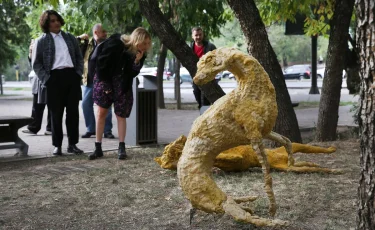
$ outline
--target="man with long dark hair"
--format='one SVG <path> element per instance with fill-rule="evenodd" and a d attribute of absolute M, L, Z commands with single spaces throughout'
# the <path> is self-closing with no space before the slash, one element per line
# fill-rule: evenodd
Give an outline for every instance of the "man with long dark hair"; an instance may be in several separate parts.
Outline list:
<path fill-rule="evenodd" d="M 55 147 L 52 153 L 54 155 L 62 155 L 62 150 L 63 130 L 62 126 L 64 111 L 66 108 L 66 124 L 68 140 L 68 144 L 67 152 L 77 154 L 84 153 L 76 146 L 79 138 L 79 101 L 81 98 L 81 89 L 80 85 L 83 71 L 83 60 L 77 40 L 73 35 L 64 32 L 60 29 L 65 23 L 63 18 L 55 10 L 46 10 L 40 17 L 39 23 L 41 28 L 44 33 L 38 40 L 37 45 L 36 57 L 33 66 L 33 68 L 40 81 L 40 85 L 38 95 L 38 103 L 47 103 L 51 113 L 52 133 L 52 143 Z"/>

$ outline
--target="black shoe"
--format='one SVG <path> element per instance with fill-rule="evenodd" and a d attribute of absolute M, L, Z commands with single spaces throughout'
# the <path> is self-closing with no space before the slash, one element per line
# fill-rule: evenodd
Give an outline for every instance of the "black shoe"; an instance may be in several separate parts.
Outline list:
<path fill-rule="evenodd" d="M 55 147 L 52 153 L 54 156 L 62 156 L 62 152 L 61 147 Z"/>
<path fill-rule="evenodd" d="M 118 153 L 118 159 L 122 160 L 127 158 L 127 156 L 125 148 L 125 144 L 124 142 L 120 142 L 119 144 Z"/>
<path fill-rule="evenodd" d="M 89 160 L 93 160 L 97 158 L 103 157 L 103 153 L 102 149 L 101 144 L 100 142 L 95 142 L 95 148 L 94 152 L 88 155 Z"/>
<path fill-rule="evenodd" d="M 95 135 L 95 132 L 86 132 L 85 134 L 80 137 L 85 138 L 90 138 L 90 137 Z"/>
<path fill-rule="evenodd" d="M 104 136 L 104 138 L 113 139 L 116 137 L 110 132 L 109 133 L 105 133 Z"/>
<path fill-rule="evenodd" d="M 68 154 L 69 153 L 73 153 L 77 155 L 79 155 L 83 153 L 84 152 L 75 145 L 69 145 L 67 149 Z"/>

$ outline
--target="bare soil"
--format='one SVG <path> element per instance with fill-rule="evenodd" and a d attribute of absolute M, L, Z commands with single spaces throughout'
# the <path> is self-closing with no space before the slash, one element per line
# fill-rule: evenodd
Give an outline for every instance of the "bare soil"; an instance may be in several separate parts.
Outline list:
<path fill-rule="evenodd" d="M 0 229 L 270 229 L 268 228 L 257 228 L 251 225 L 237 222 L 227 215 L 208 214 L 198 210 L 189 225 L 190 205 L 183 195 L 178 183 L 176 172 L 162 169 L 152 158 L 161 155 L 163 148 L 158 148 L 137 148 L 128 150 L 129 160 L 118 161 L 114 153 L 107 153 L 103 159 L 88 161 L 86 156 L 68 156 L 16 162 L 0 163 Z M 339 175 L 315 173 L 309 174 L 284 173 L 273 170 L 273 187 L 278 207 L 276 218 L 289 221 L 289 226 L 282 229 L 318 230 L 323 229 L 354 229 L 356 216 L 357 183 L 359 176 L 359 139 L 351 138 L 327 143 L 311 143 L 326 147 L 333 145 L 337 147 L 337 151 L 329 155 L 318 154 L 314 155 L 296 154 L 296 160 L 310 161 L 326 167 L 344 169 L 344 173 Z M 263 188 L 263 176 L 260 169 L 256 168 L 242 173 L 227 173 L 215 169 L 214 177 L 219 186 L 228 194 L 233 196 L 256 195 L 260 198 L 250 205 L 258 216 L 267 217 L 268 200 Z"/>

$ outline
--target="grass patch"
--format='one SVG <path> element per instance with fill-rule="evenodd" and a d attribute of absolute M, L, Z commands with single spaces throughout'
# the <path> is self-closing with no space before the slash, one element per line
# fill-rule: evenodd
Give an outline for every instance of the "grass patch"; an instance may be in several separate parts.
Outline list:
<path fill-rule="evenodd" d="M 106 153 L 104 158 L 93 161 L 87 161 L 87 156 L 70 156 L 24 161 L 0 163 L 0 222 L 3 229 L 176 229 L 255 229 L 252 225 L 237 222 L 227 215 L 218 215 L 197 211 L 190 226 L 189 221 L 190 205 L 182 192 L 178 182 L 176 171 L 165 170 L 153 161 L 154 157 L 161 155 L 163 148 L 136 148 L 128 150 L 129 160 L 117 161 L 115 153 Z M 276 218 L 289 221 L 288 229 L 318 230 L 323 229 L 349 229 L 355 227 L 357 190 L 359 168 L 359 143 L 356 138 L 343 141 L 320 143 L 312 143 L 325 147 L 333 145 L 337 147 L 337 152 L 328 155 L 300 154 L 295 155 L 297 161 L 310 161 L 329 168 L 341 168 L 345 170 L 345 174 L 335 175 L 317 173 L 313 174 L 301 174 L 272 171 L 273 187 L 278 207 Z M 215 170 L 213 177 L 223 191 L 232 196 L 256 195 L 260 198 L 249 205 L 257 215 L 267 218 L 268 200 L 263 188 L 263 177 L 261 169 L 253 168 L 248 171 L 237 173 L 227 173 Z"/>

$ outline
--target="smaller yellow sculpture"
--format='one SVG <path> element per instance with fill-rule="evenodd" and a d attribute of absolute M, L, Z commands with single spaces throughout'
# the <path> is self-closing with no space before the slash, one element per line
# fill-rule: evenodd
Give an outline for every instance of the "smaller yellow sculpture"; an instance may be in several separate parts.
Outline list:
<path fill-rule="evenodd" d="M 243 145 L 225 151 L 219 154 L 215 159 L 214 166 L 228 172 L 233 171 L 244 171 L 254 167 L 261 167 L 258 157 L 250 145 Z M 293 166 L 288 166 L 288 154 L 284 147 L 281 147 L 276 149 L 266 149 L 267 158 L 271 168 L 283 171 L 298 172 L 312 172 L 335 173 L 341 172 L 342 170 L 325 168 L 311 162 L 295 162 Z M 178 161 L 181 155 L 187 138 L 183 135 L 173 142 L 166 146 L 162 156 L 154 159 L 162 168 L 176 170 Z M 332 153 L 336 151 L 336 148 L 332 147 L 326 148 L 296 143 L 292 143 L 292 154 L 300 152 L 303 153 Z"/>

